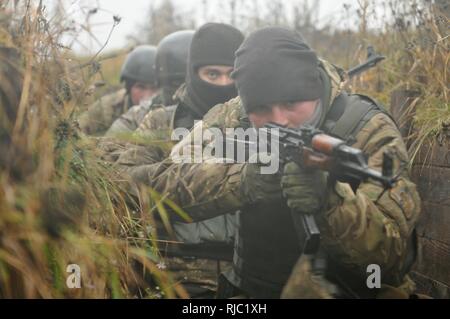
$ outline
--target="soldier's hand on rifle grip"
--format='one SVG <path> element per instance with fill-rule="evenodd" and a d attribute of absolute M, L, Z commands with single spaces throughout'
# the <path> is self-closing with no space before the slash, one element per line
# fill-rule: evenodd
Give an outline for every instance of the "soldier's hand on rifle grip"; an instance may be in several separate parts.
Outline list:
<path fill-rule="evenodd" d="M 244 167 L 241 176 L 240 190 L 242 195 L 247 201 L 250 204 L 261 202 L 266 202 L 283 199 L 280 186 L 280 173 L 270 174 L 264 174 L 261 169 L 263 165 L 260 161 L 256 159 L 261 154 L 255 154 L 255 157 L 251 157 L 248 162 Z"/>
<path fill-rule="evenodd" d="M 295 212 L 313 214 L 321 210 L 325 202 L 327 187 L 327 174 L 320 170 L 308 168 L 303 168 L 293 162 L 289 162 L 284 166 L 283 175 L 281 179 L 281 187 L 284 197 L 287 201 L 288 206 Z"/>

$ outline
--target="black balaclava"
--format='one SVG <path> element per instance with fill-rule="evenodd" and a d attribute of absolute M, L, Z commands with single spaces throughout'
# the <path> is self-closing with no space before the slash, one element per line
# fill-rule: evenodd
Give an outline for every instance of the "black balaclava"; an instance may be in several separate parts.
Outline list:
<path fill-rule="evenodd" d="M 173 97 L 180 86 L 184 83 L 184 79 L 182 80 L 176 81 L 172 81 L 169 83 L 164 84 L 161 88 L 160 92 L 162 101 L 162 104 L 167 106 L 172 105 L 174 105 L 176 102 Z"/>
<path fill-rule="evenodd" d="M 214 106 L 218 104 L 223 103 L 237 96 L 237 91 L 234 84 L 226 86 L 219 86 L 208 83 L 200 79 L 198 73 L 199 67 L 210 65 L 217 65 L 234 66 L 235 53 L 241 44 L 244 38 L 243 34 L 231 25 L 216 23 L 207 23 L 196 31 L 192 40 L 189 55 L 187 75 L 186 79 L 187 91 L 196 113 L 201 116 L 205 114 Z"/>
<path fill-rule="evenodd" d="M 310 49 L 301 35 L 295 32 L 279 27 L 268 27 L 254 32 L 248 36 L 236 53 L 235 70 L 232 75 L 241 98 L 243 105 L 247 112 L 257 111 L 259 107 L 266 106 L 276 103 L 285 103 L 301 101 L 317 100 L 322 96 L 324 88 L 319 71 L 319 63 L 316 53 Z"/>

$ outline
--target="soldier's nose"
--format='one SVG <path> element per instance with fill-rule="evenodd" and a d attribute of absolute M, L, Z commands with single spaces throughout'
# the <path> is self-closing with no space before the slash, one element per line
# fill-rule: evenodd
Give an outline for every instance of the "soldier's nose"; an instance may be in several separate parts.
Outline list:
<path fill-rule="evenodd" d="M 226 86 L 230 85 L 234 83 L 234 80 L 232 79 L 227 75 L 224 75 L 219 78 L 218 85 L 225 86 Z"/>
<path fill-rule="evenodd" d="M 154 92 L 153 93 L 153 89 L 148 89 L 144 91 L 142 95 L 141 100 L 147 99 L 151 97 L 152 96 Z"/>
<path fill-rule="evenodd" d="M 271 122 L 283 126 L 288 126 L 289 122 L 289 119 L 283 107 L 279 106 L 280 105 L 276 105 L 272 107 Z"/>

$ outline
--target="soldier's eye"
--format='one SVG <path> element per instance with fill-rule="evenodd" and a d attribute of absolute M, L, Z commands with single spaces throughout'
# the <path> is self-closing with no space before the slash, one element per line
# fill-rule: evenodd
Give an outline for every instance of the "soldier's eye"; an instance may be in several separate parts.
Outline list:
<path fill-rule="evenodd" d="M 209 71 L 207 74 L 207 75 L 211 80 L 215 80 L 220 76 L 219 72 L 215 71 Z"/>

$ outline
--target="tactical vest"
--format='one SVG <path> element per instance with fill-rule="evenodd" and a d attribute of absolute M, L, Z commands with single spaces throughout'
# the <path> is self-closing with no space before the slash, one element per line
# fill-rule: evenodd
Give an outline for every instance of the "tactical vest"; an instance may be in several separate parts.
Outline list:
<path fill-rule="evenodd" d="M 232 271 L 225 275 L 230 282 L 252 298 L 279 298 L 283 288 L 289 277 L 293 267 L 302 253 L 303 242 L 301 243 L 294 227 L 290 211 L 285 202 L 281 201 L 276 203 L 256 205 L 244 208 L 239 215 L 238 235 L 236 240 Z M 360 95 L 342 92 L 334 101 L 321 126 L 321 130 L 328 134 L 346 141 L 352 146 L 356 141 L 355 137 L 358 133 L 371 118 L 379 113 L 388 114 L 383 107 L 368 97 Z M 324 79 L 326 89 L 325 92 L 330 92 L 331 84 L 327 75 Z M 330 103 L 324 98 L 323 103 Z"/>

